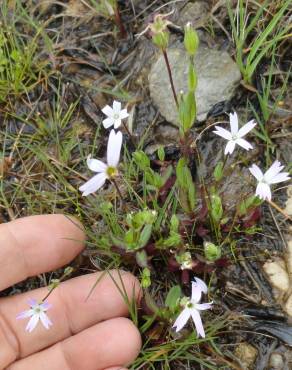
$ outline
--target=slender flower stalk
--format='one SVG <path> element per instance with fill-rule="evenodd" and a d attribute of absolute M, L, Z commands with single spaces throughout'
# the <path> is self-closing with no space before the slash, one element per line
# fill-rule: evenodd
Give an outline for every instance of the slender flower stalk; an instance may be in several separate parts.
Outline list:
<path fill-rule="evenodd" d="M 112 179 L 118 175 L 118 171 L 117 167 L 119 162 L 122 143 L 122 134 L 119 130 L 116 134 L 114 130 L 111 130 L 109 137 L 107 148 L 107 164 L 97 159 L 94 159 L 89 155 L 87 159 L 87 164 L 88 168 L 97 174 L 79 188 L 83 196 L 86 196 L 99 190 L 105 183 L 107 179 Z"/>
<path fill-rule="evenodd" d="M 50 304 L 46 301 L 42 301 L 39 303 L 34 299 L 29 299 L 28 302 L 30 309 L 22 312 L 15 317 L 19 320 L 19 319 L 23 319 L 30 318 L 25 330 L 30 333 L 35 329 L 39 322 L 39 320 L 47 331 L 52 325 L 53 325 L 46 313 L 52 306 L 51 304 Z"/>
<path fill-rule="evenodd" d="M 256 194 L 260 199 L 265 200 L 271 201 L 272 195 L 270 186 L 273 184 L 280 183 L 286 181 L 290 179 L 288 172 L 280 172 L 285 168 L 277 159 L 271 166 L 264 174 L 259 167 L 254 163 L 249 169 L 253 176 L 257 179 L 258 183 L 256 190 Z"/>
<path fill-rule="evenodd" d="M 251 144 L 242 137 L 246 136 L 256 125 L 256 121 L 252 120 L 247 123 L 239 129 L 238 124 L 238 117 L 236 112 L 230 114 L 230 126 L 231 130 L 229 131 L 219 126 L 215 126 L 216 130 L 212 132 L 218 135 L 227 140 L 228 142 L 225 148 L 224 155 L 232 154 L 234 150 L 236 145 L 238 145 L 247 150 L 251 149 L 253 148 Z"/>
<path fill-rule="evenodd" d="M 198 336 L 205 337 L 205 333 L 200 314 L 200 311 L 211 309 L 213 302 L 205 303 L 201 304 L 199 303 L 201 299 L 202 293 L 207 293 L 207 287 L 205 283 L 200 278 L 195 278 L 195 281 L 192 282 L 192 293 L 191 298 L 185 297 L 181 300 L 181 304 L 184 308 L 183 310 L 177 318 L 173 326 L 176 328 L 176 332 L 180 331 L 187 323 L 190 317 L 191 317 L 195 325 Z"/>
<path fill-rule="evenodd" d="M 163 55 L 167 69 L 168 74 L 171 87 L 172 92 L 175 102 L 177 108 L 177 110 L 179 106 L 178 101 L 177 95 L 176 93 L 173 79 L 170 65 L 168 57 L 167 52 L 166 50 L 162 50 Z"/>

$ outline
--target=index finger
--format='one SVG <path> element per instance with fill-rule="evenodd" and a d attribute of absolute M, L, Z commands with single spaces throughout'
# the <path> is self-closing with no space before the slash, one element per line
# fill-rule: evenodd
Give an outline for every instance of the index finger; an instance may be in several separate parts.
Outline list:
<path fill-rule="evenodd" d="M 29 277 L 58 268 L 70 262 L 84 247 L 85 236 L 82 227 L 76 219 L 67 216 L 59 214 L 53 215 L 42 215 L 26 217 L 4 224 L 0 224 L 0 259 L 1 263 L 0 276 L 0 291 L 15 283 L 19 282 Z"/>

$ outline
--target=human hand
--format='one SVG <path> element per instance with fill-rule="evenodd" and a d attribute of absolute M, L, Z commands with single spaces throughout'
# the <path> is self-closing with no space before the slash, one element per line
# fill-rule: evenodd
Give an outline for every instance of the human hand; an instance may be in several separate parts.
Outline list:
<path fill-rule="evenodd" d="M 0 369 L 19 370 L 125 370 L 124 366 L 132 362 L 138 354 L 141 346 L 140 334 L 132 322 L 126 318 L 128 311 L 127 305 L 115 283 L 122 289 L 123 284 L 129 299 L 139 299 L 139 283 L 131 273 L 112 271 L 111 275 L 115 281 L 107 274 L 99 273 L 84 275 L 61 283 L 50 296 L 49 301 L 52 307 L 47 313 L 53 324 L 48 331 L 40 324 L 30 333 L 24 330 L 28 320 L 16 320 L 16 316 L 22 311 L 27 309 L 27 302 L 30 297 L 41 301 L 48 292 L 46 287 L 18 295 L 0 299 Z M 27 278 L 58 268 L 68 263 L 83 250 L 85 235 L 77 222 L 62 215 L 45 215 L 28 217 L 0 225 L 0 291 Z M 100 280 L 87 300 L 88 293 L 100 277 Z"/>

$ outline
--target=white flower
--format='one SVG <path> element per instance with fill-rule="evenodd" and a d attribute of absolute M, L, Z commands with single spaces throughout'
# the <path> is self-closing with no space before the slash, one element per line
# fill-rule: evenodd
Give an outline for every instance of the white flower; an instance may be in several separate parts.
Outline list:
<path fill-rule="evenodd" d="M 21 319 L 30 318 L 25 330 L 29 332 L 30 333 L 34 330 L 38 323 L 40 321 L 47 330 L 53 325 L 51 321 L 45 312 L 49 309 L 51 308 L 51 304 L 45 301 L 40 303 L 39 303 L 34 299 L 30 299 L 29 298 L 28 303 L 31 308 L 28 310 L 24 311 L 17 315 L 16 319 Z"/>
<path fill-rule="evenodd" d="M 290 179 L 288 172 L 284 172 L 280 173 L 284 167 L 277 159 L 271 166 L 264 174 L 259 167 L 254 163 L 249 169 L 253 176 L 258 180 L 258 184 L 256 190 L 256 194 L 259 198 L 264 200 L 266 199 L 270 201 L 272 197 L 271 192 L 270 185 L 286 181 Z"/>
<path fill-rule="evenodd" d="M 119 162 L 120 155 L 122 143 L 122 133 L 120 132 L 115 133 L 115 131 L 111 130 L 108 141 L 107 150 L 107 165 L 98 159 L 94 159 L 89 155 L 87 159 L 87 164 L 88 168 L 94 172 L 99 173 L 93 177 L 79 188 L 83 196 L 86 196 L 90 194 L 95 192 L 103 186 L 106 180 L 115 177 L 118 173 L 117 167 Z"/>
<path fill-rule="evenodd" d="M 192 284 L 192 294 L 191 299 L 186 297 L 181 300 L 182 305 L 183 303 L 184 309 L 177 318 L 173 326 L 176 327 L 176 332 L 180 331 L 186 324 L 190 317 L 192 317 L 194 323 L 198 334 L 198 336 L 205 337 L 205 333 L 204 329 L 200 315 L 200 311 L 210 309 L 212 306 L 212 302 L 208 303 L 199 304 L 201 298 L 202 292 L 207 294 L 207 287 L 205 283 L 201 279 L 195 278 L 195 280 Z"/>
<path fill-rule="evenodd" d="M 106 105 L 102 110 L 102 111 L 107 117 L 107 118 L 103 120 L 104 129 L 105 128 L 109 128 L 110 126 L 114 126 L 115 130 L 116 129 L 121 125 L 122 119 L 126 118 L 130 115 L 127 113 L 127 109 L 121 109 L 121 103 L 117 101 L 113 101 L 113 105 L 112 109 L 109 105 Z"/>
<path fill-rule="evenodd" d="M 252 120 L 247 123 L 238 130 L 238 117 L 236 112 L 232 113 L 234 114 L 230 113 L 230 122 L 231 132 L 219 126 L 215 126 L 216 130 L 212 132 L 228 140 L 225 150 L 225 155 L 229 153 L 232 154 L 235 148 L 236 144 L 247 150 L 252 149 L 252 145 L 247 141 L 243 137 L 256 126 L 256 122 Z"/>

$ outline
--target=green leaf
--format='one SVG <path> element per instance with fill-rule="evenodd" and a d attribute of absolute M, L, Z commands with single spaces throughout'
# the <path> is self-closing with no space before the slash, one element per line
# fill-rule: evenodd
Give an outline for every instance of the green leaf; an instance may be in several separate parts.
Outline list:
<path fill-rule="evenodd" d="M 157 151 L 157 154 L 160 161 L 164 161 L 165 159 L 165 154 L 164 147 L 162 146 L 160 146 Z"/>
<path fill-rule="evenodd" d="M 143 248 L 148 242 L 151 236 L 152 230 L 152 225 L 150 224 L 148 224 L 144 226 L 140 235 L 139 242 L 139 248 Z"/>
<path fill-rule="evenodd" d="M 182 207 L 187 211 L 185 212 L 191 212 L 193 211 L 195 207 L 196 199 L 195 186 L 192 179 L 191 173 L 188 167 L 184 158 L 181 158 L 178 162 L 176 169 L 176 172 L 178 184 L 180 188 L 179 195 Z"/>
<path fill-rule="evenodd" d="M 211 197 L 211 213 L 212 217 L 217 224 L 221 219 L 223 215 L 223 209 L 221 199 L 218 194 L 213 194 Z"/>
<path fill-rule="evenodd" d="M 132 244 L 133 242 L 134 244 L 135 239 L 135 235 L 134 230 L 131 229 L 129 230 L 125 233 L 124 240 L 124 242 L 128 245 Z"/>
<path fill-rule="evenodd" d="M 172 287 L 168 293 L 165 301 L 165 305 L 171 310 L 174 311 L 178 305 L 181 294 L 182 294 L 181 289 L 179 285 L 176 285 Z"/>
<path fill-rule="evenodd" d="M 178 217 L 174 214 L 173 214 L 170 221 L 171 227 L 171 231 L 178 232 L 179 225 L 179 221 Z"/>
<path fill-rule="evenodd" d="M 195 91 L 195 90 L 197 86 L 197 74 L 195 69 L 191 62 L 189 65 L 188 80 L 188 86 L 190 91 Z"/>
<path fill-rule="evenodd" d="M 115 246 L 120 247 L 126 249 L 127 249 L 127 244 L 123 241 L 117 238 L 113 235 L 111 235 L 111 237 L 112 241 Z"/>
<path fill-rule="evenodd" d="M 251 208 L 258 207 L 262 202 L 263 201 L 256 196 L 253 195 L 243 200 L 239 205 L 239 209 L 238 211 L 240 216 L 242 216 L 246 215 Z"/>
<path fill-rule="evenodd" d="M 143 250 L 136 252 L 136 261 L 139 266 L 143 268 L 147 267 L 148 263 L 147 264 L 148 260 L 148 257 L 145 251 L 146 250 Z"/>
<path fill-rule="evenodd" d="M 143 171 L 144 171 L 149 168 L 150 168 L 150 160 L 146 154 L 142 151 L 136 151 L 132 154 L 134 159 L 134 160 L 138 167 Z"/>
<path fill-rule="evenodd" d="M 219 161 L 216 166 L 214 172 L 214 177 L 217 182 L 221 180 L 223 176 L 223 162 L 221 161 Z"/>
<path fill-rule="evenodd" d="M 191 91 L 184 95 L 183 95 L 181 100 L 179 104 L 180 129 L 183 134 L 187 133 L 193 125 L 195 121 L 196 117 L 197 110 L 196 109 L 196 104 L 195 95 L 193 91 Z"/>

